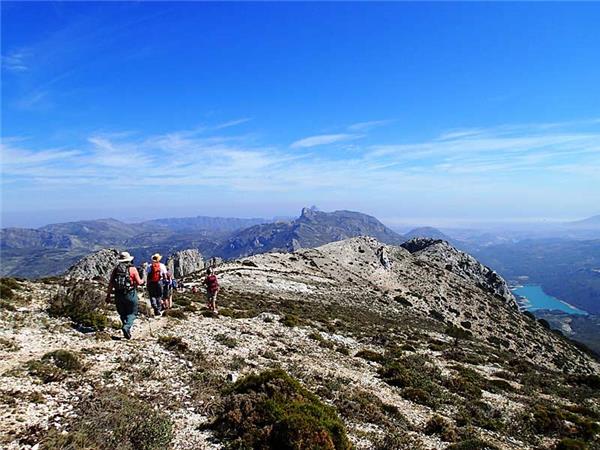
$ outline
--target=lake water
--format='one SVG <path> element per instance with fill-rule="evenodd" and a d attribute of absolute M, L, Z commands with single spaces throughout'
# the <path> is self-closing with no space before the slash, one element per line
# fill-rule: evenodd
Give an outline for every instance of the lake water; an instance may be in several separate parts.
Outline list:
<path fill-rule="evenodd" d="M 523 285 L 512 290 L 517 295 L 527 298 L 527 300 L 521 304 L 526 310 L 533 311 L 542 309 L 553 310 L 559 310 L 570 314 L 581 315 L 587 315 L 588 313 L 545 293 L 540 285 Z"/>

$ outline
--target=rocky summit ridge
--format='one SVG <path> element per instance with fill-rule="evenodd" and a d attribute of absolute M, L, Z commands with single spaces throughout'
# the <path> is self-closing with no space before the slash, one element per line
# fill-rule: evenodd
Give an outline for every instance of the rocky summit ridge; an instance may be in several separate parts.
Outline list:
<path fill-rule="evenodd" d="M 71 326 L 81 318 L 64 307 L 71 299 L 62 279 L 38 281 L 3 280 L 0 319 L 0 448 L 66 448 L 76 442 L 89 448 L 141 448 L 214 449 L 237 447 L 282 448 L 273 443 L 283 441 L 298 448 L 359 449 L 519 449 L 599 448 L 600 365 L 592 356 L 516 308 L 501 293 L 501 282 L 446 243 L 416 241 L 404 248 L 364 236 L 288 253 L 266 253 L 221 263 L 216 269 L 222 288 L 219 296 L 220 316 L 214 316 L 203 307 L 203 298 L 191 290 L 201 285 L 202 270 L 182 277 L 187 291 L 175 293 L 175 308 L 163 318 L 149 318 L 145 294 L 132 341 L 119 340 L 114 305 L 94 305 L 95 323 L 102 331 L 83 333 Z M 79 296 L 102 299 L 105 285 L 101 280 L 77 283 Z"/>

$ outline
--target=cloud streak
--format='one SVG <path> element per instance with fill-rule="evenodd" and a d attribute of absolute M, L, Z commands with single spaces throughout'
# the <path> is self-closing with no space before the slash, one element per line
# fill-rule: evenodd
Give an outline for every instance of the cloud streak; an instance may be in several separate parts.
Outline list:
<path fill-rule="evenodd" d="M 344 133 L 338 134 L 329 134 L 317 135 L 304 138 L 296 141 L 291 144 L 290 148 L 307 148 L 319 146 L 328 145 L 341 142 L 349 141 L 358 139 L 362 137 L 361 135 Z"/>
<path fill-rule="evenodd" d="M 367 196 L 430 195 L 470 195 L 474 192 L 491 196 L 520 189 L 536 189 L 560 184 L 595 183 L 600 171 L 600 125 L 588 125 L 585 130 L 574 130 L 570 125 L 543 130 L 536 127 L 526 127 L 474 129 L 468 132 L 451 131 L 421 142 L 393 144 L 371 144 L 362 146 L 348 155 L 331 154 L 325 151 L 314 154 L 300 153 L 294 150 L 348 140 L 338 135 L 322 135 L 304 139 L 302 146 L 282 148 L 257 144 L 243 136 L 215 134 L 219 129 L 207 127 L 146 136 L 129 133 L 97 134 L 90 136 L 80 146 L 42 149 L 26 148 L 27 140 L 5 139 L 1 148 L 3 185 L 10 190 L 18 183 L 29 187 L 46 186 L 49 190 L 63 186 L 89 188 L 109 186 L 111 190 L 159 188 L 165 189 L 182 188 L 195 192 L 194 188 L 204 187 L 224 192 L 294 193 L 303 196 L 310 192 L 337 192 L 341 196 L 355 191 Z"/>

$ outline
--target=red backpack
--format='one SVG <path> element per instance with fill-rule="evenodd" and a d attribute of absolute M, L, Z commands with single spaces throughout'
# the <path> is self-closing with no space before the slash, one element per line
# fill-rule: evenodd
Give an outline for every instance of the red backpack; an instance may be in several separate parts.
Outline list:
<path fill-rule="evenodd" d="M 160 262 L 153 262 L 149 278 L 151 282 L 159 282 L 161 278 L 160 267 Z"/>

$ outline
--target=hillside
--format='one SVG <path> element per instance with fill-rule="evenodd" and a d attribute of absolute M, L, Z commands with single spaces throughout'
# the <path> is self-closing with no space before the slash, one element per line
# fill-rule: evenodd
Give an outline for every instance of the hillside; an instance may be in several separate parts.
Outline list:
<path fill-rule="evenodd" d="M 62 280 L 41 282 L 3 280 L 0 316 L 0 447 L 61 449 L 74 444 L 89 448 L 221 448 L 234 446 L 284 448 L 282 442 L 299 448 L 364 449 L 457 449 L 464 448 L 515 449 L 562 448 L 598 448 L 599 364 L 560 335 L 551 332 L 496 293 L 493 286 L 482 285 L 477 271 L 456 272 L 452 264 L 458 251 L 449 249 L 421 253 L 359 237 L 290 253 L 266 253 L 223 264 L 216 269 L 222 286 L 217 318 L 202 308 L 203 298 L 188 289 L 201 281 L 198 273 L 186 277 L 187 292 L 176 294 L 176 309 L 167 317 L 148 319 L 145 305 L 131 341 L 120 340 L 118 330 L 109 329 L 116 319 L 112 305 L 98 306 L 105 295 L 91 284 L 78 286 L 77 296 L 64 291 Z M 96 311 L 86 317 L 98 326 L 104 314 L 110 319 L 106 331 L 84 334 L 75 330 L 64 316 L 76 311 L 67 307 L 74 299 L 89 298 Z M 442 254 L 451 254 L 451 262 L 439 264 Z"/>
<path fill-rule="evenodd" d="M 217 255 L 226 258 L 233 258 L 273 251 L 289 252 L 302 248 L 311 248 L 328 243 L 358 236 L 371 236 L 385 243 L 394 244 L 399 244 L 405 240 L 402 236 L 389 229 L 375 218 L 358 212 L 346 211 L 323 212 L 304 207 L 299 218 L 289 222 L 279 222 L 254 226 L 241 231 L 232 236 L 216 251 Z"/>

